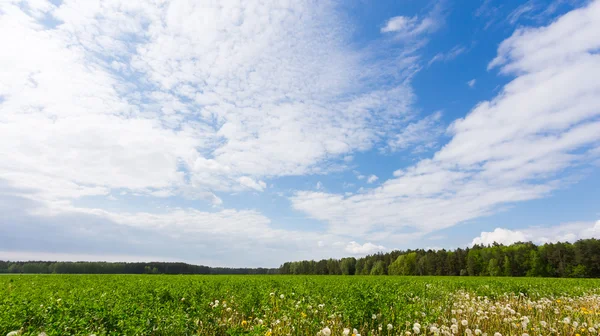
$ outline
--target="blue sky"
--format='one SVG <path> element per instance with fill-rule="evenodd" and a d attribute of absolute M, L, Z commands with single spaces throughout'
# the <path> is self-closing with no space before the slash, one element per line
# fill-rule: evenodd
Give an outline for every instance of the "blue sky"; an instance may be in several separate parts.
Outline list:
<path fill-rule="evenodd" d="M 358 1 L 81 1 L 11 0 L 0 3 L 0 118 L 0 259 L 103 260 L 175 260 L 207 265 L 275 267 L 285 261 L 362 255 L 396 249 L 421 248 L 452 248 L 493 243 L 569 241 L 600 236 L 600 54 L 600 1 Z"/>

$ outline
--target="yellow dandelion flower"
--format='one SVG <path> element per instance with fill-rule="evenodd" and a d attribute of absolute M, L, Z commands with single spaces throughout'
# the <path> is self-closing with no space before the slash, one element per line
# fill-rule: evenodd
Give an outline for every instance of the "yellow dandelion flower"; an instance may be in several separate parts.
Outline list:
<path fill-rule="evenodd" d="M 556 300 L 557 303 L 561 303 L 561 300 L 559 299 Z"/>
<path fill-rule="evenodd" d="M 245 327 L 248 323 L 246 320 L 243 320 L 241 324 L 243 324 L 241 325 Z"/>
<path fill-rule="evenodd" d="M 307 314 L 303 312 L 302 311 L 301 316 L 304 318 L 308 317 L 307 316 Z"/>

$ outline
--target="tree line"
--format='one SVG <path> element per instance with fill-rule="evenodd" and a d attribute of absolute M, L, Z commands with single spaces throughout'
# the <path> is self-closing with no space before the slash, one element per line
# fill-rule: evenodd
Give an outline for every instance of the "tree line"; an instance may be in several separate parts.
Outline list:
<path fill-rule="evenodd" d="M 572 277 L 600 277 L 600 239 L 586 239 L 571 243 L 547 243 L 539 246 L 529 242 L 521 242 L 506 246 L 495 243 L 488 246 L 476 245 L 470 248 L 450 250 L 426 250 L 422 249 L 379 253 L 360 258 L 324 259 L 319 261 L 309 260 L 283 263 L 279 269 L 279 274 L 352 275 L 426 275 L 449 276 L 487 276 Z"/>
<path fill-rule="evenodd" d="M 278 269 L 260 268 L 233 268 L 213 267 L 183 263 L 169 262 L 72 262 L 38 261 L 17 262 L 5 261 L 0 261 L 0 273 L 28 273 L 51 274 L 273 274 L 278 272 Z"/>

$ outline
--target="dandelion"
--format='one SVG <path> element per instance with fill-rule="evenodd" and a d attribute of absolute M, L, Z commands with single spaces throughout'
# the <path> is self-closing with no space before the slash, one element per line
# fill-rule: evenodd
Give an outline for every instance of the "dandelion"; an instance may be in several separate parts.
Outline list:
<path fill-rule="evenodd" d="M 331 334 L 331 330 L 327 327 L 326 327 L 322 329 L 321 332 L 323 336 L 330 336 Z"/>
<path fill-rule="evenodd" d="M 459 333 L 458 332 L 458 325 L 456 324 L 452 324 L 450 328 L 453 334 Z"/>
<path fill-rule="evenodd" d="M 346 328 L 343 329 L 343 334 L 344 336 L 348 336 L 350 333 L 350 329 Z"/>
<path fill-rule="evenodd" d="M 372 319 L 375 320 L 377 319 L 377 315 L 376 314 L 372 314 Z"/>
<path fill-rule="evenodd" d="M 284 299 L 285 298 L 284 294 L 281 294 L 280 297 L 280 299 Z"/>
<path fill-rule="evenodd" d="M 387 330 L 392 330 L 393 329 L 393 325 L 391 324 L 387 324 Z"/>
<path fill-rule="evenodd" d="M 461 322 L 462 326 L 466 326 L 465 327 L 468 325 L 468 321 L 466 320 L 462 320 Z"/>
<path fill-rule="evenodd" d="M 414 323 L 413 328 L 414 333 L 416 334 L 420 334 L 420 330 L 421 326 L 419 323 Z"/>
<path fill-rule="evenodd" d="M 481 335 L 482 333 L 483 332 L 479 329 L 475 329 L 475 335 Z"/>
<path fill-rule="evenodd" d="M 498 332 L 496 332 L 495 331 L 494 336 L 502 336 L 502 334 Z"/>
<path fill-rule="evenodd" d="M 271 297 L 275 296 L 275 293 L 271 292 L 270 295 Z"/>
<path fill-rule="evenodd" d="M 566 324 L 570 324 L 570 319 L 569 317 L 565 317 L 563 320 L 563 323 Z"/>

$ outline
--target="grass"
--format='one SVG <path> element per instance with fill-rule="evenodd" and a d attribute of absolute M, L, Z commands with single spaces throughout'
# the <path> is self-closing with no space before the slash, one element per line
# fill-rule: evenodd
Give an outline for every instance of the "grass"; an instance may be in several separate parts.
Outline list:
<path fill-rule="evenodd" d="M 155 275 L 8 275 L 0 277 L 0 336 L 13 332 L 23 335 L 155 335 L 338 335 L 348 334 L 373 335 L 402 335 L 415 334 L 440 335 L 464 334 L 541 335 L 597 335 L 600 324 L 600 280 L 584 279 L 449 277 L 289 276 L 177 276 Z"/>

